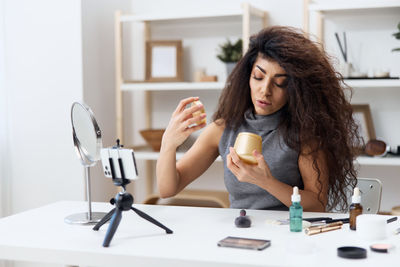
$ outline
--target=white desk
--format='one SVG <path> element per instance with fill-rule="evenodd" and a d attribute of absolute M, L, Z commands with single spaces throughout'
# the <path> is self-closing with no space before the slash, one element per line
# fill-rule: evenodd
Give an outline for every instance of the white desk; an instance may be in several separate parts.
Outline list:
<path fill-rule="evenodd" d="M 348 230 L 348 223 L 343 229 L 307 237 L 304 233 L 291 233 L 287 226 L 267 224 L 266 219 L 286 219 L 289 212 L 251 210 L 247 211 L 252 220 L 252 228 L 236 228 L 233 221 L 239 214 L 239 210 L 226 209 L 139 205 L 135 203 L 135 207 L 147 213 L 174 231 L 174 234 L 165 234 L 165 231 L 144 220 L 131 211 L 123 213 L 123 218 L 109 248 L 102 248 L 102 243 L 108 224 L 104 225 L 98 232 L 92 230 L 90 226 L 78 226 L 64 224 L 64 217 L 77 212 L 84 212 L 87 207 L 86 202 L 59 202 L 53 204 L 0 219 L 0 259 L 46 262 L 70 265 L 101 266 L 212 266 L 331 266 L 398 266 L 400 259 L 400 236 L 391 236 L 382 242 L 394 244 L 396 248 L 393 253 L 383 254 L 372 252 L 368 247 L 372 242 L 359 240 L 355 231 Z M 271 247 L 261 251 L 217 247 L 217 241 L 229 235 L 234 236 L 249 237 L 272 240 Z M 337 257 L 337 247 L 353 245 L 368 248 L 367 259 L 350 260 Z M 292 245 L 301 248 L 314 247 L 314 251 L 307 254 L 298 254 L 288 251 Z M 108 211 L 113 207 L 107 203 L 93 203 L 93 211 Z M 399 220 L 388 225 L 391 230 L 400 227 Z M 315 213 L 305 213 L 303 217 L 312 217 L 326 215 Z M 332 217 L 344 217 L 340 214 L 328 214 Z"/>

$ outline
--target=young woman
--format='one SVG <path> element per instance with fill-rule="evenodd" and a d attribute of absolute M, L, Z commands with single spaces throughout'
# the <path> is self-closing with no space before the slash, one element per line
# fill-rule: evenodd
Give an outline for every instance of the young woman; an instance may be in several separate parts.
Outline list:
<path fill-rule="evenodd" d="M 299 186 L 302 199 L 301 203 L 305 211 L 324 211 L 339 207 L 346 208 L 346 191 L 349 186 L 355 187 L 356 179 L 356 172 L 353 165 L 355 154 L 354 147 L 359 146 L 360 139 L 357 133 L 357 127 L 352 117 L 352 107 L 346 99 L 344 89 L 350 89 L 343 85 L 341 75 L 335 72 L 326 54 L 315 44 L 294 28 L 284 27 L 269 27 L 251 37 L 248 50 L 232 72 L 220 97 L 218 107 L 213 117 L 213 122 L 208 125 L 182 159 L 176 162 L 176 149 L 194 132 L 206 126 L 202 124 L 194 127 L 188 127 L 205 119 L 205 114 L 193 118 L 192 113 L 204 107 L 195 105 L 186 109 L 187 105 L 199 98 L 193 97 L 181 100 L 173 114 L 163 137 L 159 160 L 157 162 L 157 180 L 161 198 L 170 197 L 175 195 L 197 178 L 221 155 L 224 165 L 224 177 L 232 208 L 267 209 L 287 209 L 291 204 L 292 186 Z M 259 164 L 251 165 L 242 162 L 232 147 L 239 132 L 251 132 L 262 136 L 262 153 L 252 152 Z"/>

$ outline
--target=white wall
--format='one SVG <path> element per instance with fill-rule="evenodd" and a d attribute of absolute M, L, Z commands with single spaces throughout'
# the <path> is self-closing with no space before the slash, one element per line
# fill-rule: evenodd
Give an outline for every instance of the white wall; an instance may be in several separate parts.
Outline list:
<path fill-rule="evenodd" d="M 5 62 L 4 58 L 5 54 L 4 46 L 4 42 L 0 41 L 0 218 L 5 215 L 9 214 L 9 196 L 8 192 L 10 187 L 8 179 L 9 175 L 8 169 L 7 167 L 9 162 L 8 155 L 8 130 L 7 93 L 5 81 Z M 5 30 L 4 23 L 4 16 L 5 12 L 4 7 L 4 2 L 0 0 L 0 40 L 3 40 L 5 35 L 4 30 Z M 6 267 L 10 266 L 9 262 L 0 260 L 0 267 Z"/>
<path fill-rule="evenodd" d="M 83 65 L 83 86 L 84 90 L 83 97 L 85 103 L 90 106 L 94 113 L 97 121 L 102 132 L 103 146 L 108 147 L 114 145 L 116 138 L 115 115 L 115 66 L 114 43 L 114 13 L 118 9 L 125 13 L 129 12 L 131 3 L 125 0 L 114 1 L 104 0 L 84 0 L 82 3 L 82 43 Z M 106 179 L 103 173 L 101 163 L 99 162 L 92 169 L 91 175 L 92 187 L 92 201 L 108 201 L 116 193 L 116 188 L 110 179 Z"/>
<path fill-rule="evenodd" d="M 85 199 L 85 182 L 83 176 L 83 169 L 73 147 L 70 117 L 70 108 L 73 101 L 84 101 L 92 108 L 102 130 L 104 146 L 111 146 L 115 140 L 115 103 L 114 42 L 114 10 L 119 9 L 129 9 L 130 1 L 62 1 L 50 1 L 44 0 L 28 1 L 20 0 L 14 1 L 4 0 L 4 11 L 1 17 L 4 22 L 4 33 L 2 26 L 0 52 L 4 52 L 4 62 L 5 76 L 1 76 L 1 126 L 0 139 L 2 159 L 0 169 L 2 181 L 1 191 L 9 193 L 2 197 L 1 203 L 9 207 L 9 213 L 13 213 L 59 200 L 72 199 L 81 200 Z M 92 195 L 94 201 L 108 201 L 115 192 L 114 186 L 102 173 L 100 163 L 92 170 Z M 8 184 L 11 192 L 6 191 Z M 12 197 L 6 202 L 7 195 Z"/>
<path fill-rule="evenodd" d="M 85 101 L 93 110 L 102 130 L 104 146 L 110 146 L 115 140 L 115 126 L 114 43 L 114 10 L 130 8 L 130 1 L 34 0 L 3 0 L 1 4 L 0 42 L 0 152 L 1 204 L 9 207 L 9 214 L 36 207 L 59 200 L 85 200 L 85 185 L 82 167 L 73 148 L 70 112 L 72 101 Z M 92 172 L 92 185 L 93 201 L 107 201 L 115 194 L 115 189 L 110 180 L 104 179 L 99 163 Z M 17 266 L 45 266 L 41 264 L 28 264 L 18 263 Z M 10 192 L 6 191 L 9 184 Z"/>
<path fill-rule="evenodd" d="M 8 203 L 6 198 L 8 189 L 7 173 L 7 169 L 8 157 L 7 158 L 8 144 L 7 140 L 8 134 L 8 130 L 7 122 L 8 124 L 7 111 L 7 93 L 5 85 L 5 63 L 4 58 L 5 54 L 4 47 L 4 42 L 0 42 L 0 186 L 0 217 L 1 217 L 8 212 L 6 203 Z M 0 0 L 0 40 L 4 40 L 4 12 L 4 2 Z"/>
<path fill-rule="evenodd" d="M 6 170 L 10 175 L 4 178 L 11 184 L 10 197 L 10 212 L 13 213 L 47 204 L 59 200 L 84 200 L 84 188 L 83 171 L 73 148 L 70 119 L 70 107 L 72 102 L 83 98 L 82 89 L 81 5 L 79 0 L 61 0 L 57 1 L 47 0 L 4 0 L 4 40 L 6 84 L 6 91 L 8 107 L 8 150 L 6 154 L 10 159 Z"/>

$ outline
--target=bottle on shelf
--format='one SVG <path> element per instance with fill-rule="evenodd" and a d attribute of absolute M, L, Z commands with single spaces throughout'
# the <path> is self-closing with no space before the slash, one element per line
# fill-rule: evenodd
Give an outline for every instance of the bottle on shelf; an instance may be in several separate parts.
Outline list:
<path fill-rule="evenodd" d="M 301 232 L 302 230 L 302 217 L 303 209 L 301 205 L 300 206 L 301 197 L 299 194 L 298 187 L 296 186 L 294 187 L 293 188 L 293 193 L 291 197 L 292 204 L 289 209 L 290 213 L 290 231 L 293 232 Z"/>
<path fill-rule="evenodd" d="M 352 203 L 349 208 L 349 212 L 350 214 L 349 219 L 350 229 L 352 230 L 356 230 L 356 217 L 361 214 L 362 214 L 363 210 L 363 208 L 361 204 L 360 205 L 361 199 L 360 191 L 358 187 L 355 187 L 354 190 L 352 198 Z"/>

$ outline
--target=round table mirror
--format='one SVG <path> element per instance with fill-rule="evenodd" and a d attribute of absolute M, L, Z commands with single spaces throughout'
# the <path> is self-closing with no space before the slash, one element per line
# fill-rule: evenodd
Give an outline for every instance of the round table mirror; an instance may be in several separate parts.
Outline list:
<path fill-rule="evenodd" d="M 106 213 L 100 212 L 92 212 L 91 205 L 90 171 L 90 167 L 95 165 L 100 158 L 100 152 L 102 145 L 101 132 L 93 113 L 89 107 L 82 103 L 74 102 L 71 109 L 71 120 L 72 124 L 74 145 L 81 162 L 85 168 L 86 187 L 88 204 L 88 212 L 83 213 L 73 214 L 65 218 L 65 222 L 72 224 L 83 224 L 96 223 L 102 219 Z"/>
<path fill-rule="evenodd" d="M 72 104 L 71 113 L 71 118 L 73 133 L 74 144 L 80 158 L 84 166 L 91 166 L 95 164 L 100 158 L 100 150 L 102 146 L 101 132 L 92 112 L 89 107 L 81 103 L 76 102 Z"/>

